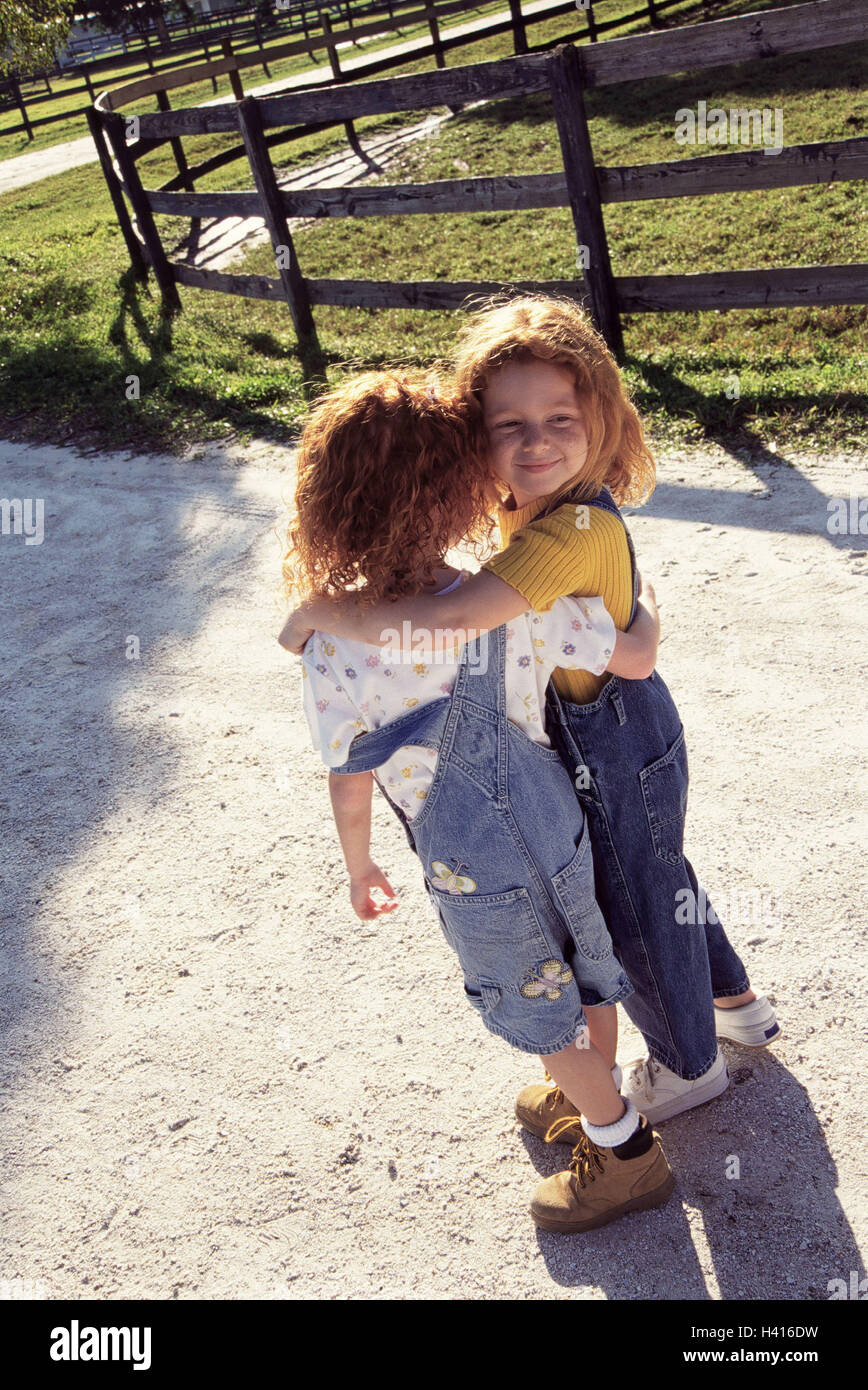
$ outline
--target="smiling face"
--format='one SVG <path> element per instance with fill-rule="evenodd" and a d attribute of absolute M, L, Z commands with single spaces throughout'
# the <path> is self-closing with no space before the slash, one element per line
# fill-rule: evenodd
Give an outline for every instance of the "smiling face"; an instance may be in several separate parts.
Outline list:
<path fill-rule="evenodd" d="M 554 492 L 581 472 L 587 460 L 588 439 L 572 373 L 563 367 L 546 361 L 535 359 L 508 363 L 491 374 L 482 394 L 483 414 L 489 445 L 491 467 L 496 477 L 511 490 L 518 508 Z"/>

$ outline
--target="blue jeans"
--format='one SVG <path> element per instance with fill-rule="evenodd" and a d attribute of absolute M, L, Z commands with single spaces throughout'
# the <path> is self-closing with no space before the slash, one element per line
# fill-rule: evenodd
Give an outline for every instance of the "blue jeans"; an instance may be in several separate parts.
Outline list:
<path fill-rule="evenodd" d="M 596 701 L 584 705 L 566 701 L 549 685 L 546 716 L 547 731 L 575 780 L 575 791 L 586 815 L 593 851 L 595 891 L 617 954 L 635 990 L 623 1006 L 644 1037 L 651 1055 L 684 1079 L 695 1079 L 709 1069 L 718 1054 L 712 998 L 735 995 L 749 989 L 747 974 L 718 921 L 690 925 L 695 916 L 682 910 L 686 893 L 700 895 L 696 876 L 682 849 L 687 800 L 688 771 L 682 723 L 666 684 L 656 672 L 641 682 L 610 677 Z"/>

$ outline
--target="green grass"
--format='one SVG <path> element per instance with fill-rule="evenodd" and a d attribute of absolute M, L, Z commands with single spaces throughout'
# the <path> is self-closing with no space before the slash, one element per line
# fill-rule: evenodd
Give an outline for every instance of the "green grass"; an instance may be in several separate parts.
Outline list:
<path fill-rule="evenodd" d="M 183 314 L 164 321 L 152 278 L 145 288 L 132 280 L 123 242 L 97 165 L 84 167 L 0 197 L 0 432 L 15 436 L 115 447 L 170 450 L 192 440 L 254 436 L 289 443 L 316 383 L 306 380 L 287 307 L 182 288 Z M 636 315 L 624 319 L 627 381 L 655 439 L 718 439 L 733 447 L 861 447 L 868 436 L 865 341 L 868 306 Z M 865 184 L 852 183 L 606 206 L 605 217 L 615 274 L 664 273 L 868 260 Z M 864 45 L 765 63 L 758 74 L 738 67 L 591 92 L 588 103 L 596 159 L 609 165 L 677 158 L 697 152 L 673 140 L 674 111 L 704 98 L 709 104 L 782 106 L 785 143 L 845 138 L 865 131 Z M 302 271 L 309 277 L 492 279 L 570 278 L 575 274 L 575 236 L 567 209 L 521 213 L 307 222 L 295 235 Z M 560 168 L 559 144 L 546 99 L 490 103 L 444 123 L 435 139 L 409 147 L 384 182 Z M 424 364 L 448 354 L 462 316 L 458 313 L 319 308 L 314 312 L 330 383 L 355 368 L 393 361 Z M 307 162 L 345 144 L 340 128 L 285 147 L 285 162 Z M 141 162 L 146 186 L 155 187 L 175 172 L 168 145 Z M 251 186 L 249 170 L 242 161 L 203 179 L 201 187 Z M 263 245 L 232 268 L 275 275 L 271 249 Z M 230 136 L 185 139 L 191 163 L 232 142 Z M 449 55 L 450 65 L 497 56 L 497 39 Z M 408 114 L 358 123 L 359 133 L 411 122 Z M 167 239 L 189 225 L 180 219 L 157 218 Z M 140 399 L 126 399 L 128 375 L 140 377 Z M 546 38 L 546 26 L 537 26 L 532 42 Z M 730 400 L 734 375 L 741 394 Z"/>

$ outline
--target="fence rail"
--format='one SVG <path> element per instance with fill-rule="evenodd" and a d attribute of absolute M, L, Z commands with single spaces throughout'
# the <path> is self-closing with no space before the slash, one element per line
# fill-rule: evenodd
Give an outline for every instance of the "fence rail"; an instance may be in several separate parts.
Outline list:
<path fill-rule="evenodd" d="M 191 80 L 210 80 L 215 94 L 217 77 L 259 65 L 270 78 L 269 64 L 287 57 L 306 55 L 314 62 L 318 53 L 326 54 L 334 75 L 340 76 L 338 45 L 358 44 L 360 39 L 379 34 L 401 33 L 401 26 L 429 23 L 432 51 L 438 66 L 445 65 L 444 53 L 461 41 L 439 34 L 439 21 L 454 14 L 482 8 L 486 0 L 386 0 L 360 5 L 354 0 L 332 5 L 314 0 L 301 0 L 287 9 L 275 6 L 281 20 L 262 21 L 252 9 L 242 7 L 213 14 L 209 23 L 199 22 L 190 37 L 161 47 L 147 39 L 136 49 L 130 41 L 132 70 L 125 74 L 123 91 L 138 79 L 145 80 L 140 93 L 151 95 L 150 80 L 187 66 L 194 51 L 202 50 L 202 65 L 195 79 L 182 75 L 180 81 L 166 87 L 189 85 Z M 116 54 L 33 75 L 32 82 L 45 83 L 47 90 L 38 94 L 24 93 L 25 79 L 15 75 L 0 82 L 0 110 L 15 104 L 23 117 L 19 124 L 3 127 L 0 136 L 26 132 L 30 140 L 36 128 L 86 114 L 87 106 L 33 118 L 29 113 L 33 107 L 85 92 L 92 104 L 99 75 L 119 67 L 123 60 Z M 541 17 L 531 12 L 535 6 L 526 4 L 523 16 L 520 0 L 509 0 L 511 16 L 479 34 L 480 39 L 513 28 L 517 51 L 527 50 L 524 26 L 558 13 L 575 10 L 575 0 L 567 0 L 552 9 L 553 0 L 543 0 Z M 650 14 L 654 23 L 657 12 L 687 0 L 647 0 L 635 12 L 599 23 L 590 14 L 590 34 L 625 25 Z M 52 92 L 49 79 L 63 77 L 67 73 L 82 75 L 82 85 Z M 344 11 L 348 26 L 334 31 L 330 13 Z M 252 41 L 256 41 L 252 53 L 236 52 L 234 46 Z M 299 31 L 305 36 L 286 43 L 285 34 Z M 229 44 L 228 62 L 211 56 L 213 52 L 225 52 Z M 189 27 L 181 21 L 168 25 L 169 29 Z M 231 20 L 237 14 L 252 15 L 252 19 Z M 143 55 L 147 66 L 134 68 Z M 152 54 L 156 53 L 161 65 L 156 69 Z M 371 16 L 380 16 L 368 23 L 358 22 Z M 127 94 L 124 101 L 137 99 Z"/>
<path fill-rule="evenodd" d="M 297 0 L 288 8 L 274 6 L 280 19 L 262 20 L 252 7 L 238 7 L 195 20 L 167 22 L 168 31 L 187 28 L 189 37 L 162 45 L 138 33 L 125 40 L 125 52 L 133 69 L 125 74 L 125 83 L 155 75 L 154 52 L 160 61 L 159 75 L 188 64 L 194 51 L 201 49 L 204 63 L 213 62 L 211 52 L 220 53 L 225 42 L 242 44 L 255 40 L 254 54 L 239 54 L 239 67 L 260 66 L 270 78 L 269 63 L 280 57 L 306 53 L 313 61 L 320 50 L 327 52 L 331 41 L 326 32 L 331 22 L 330 13 L 344 11 L 349 27 L 337 35 L 337 41 L 356 43 L 363 32 L 353 17 L 382 16 L 371 32 L 400 32 L 400 26 L 412 21 L 402 11 L 419 10 L 420 0 L 375 0 L 363 5 L 357 0 L 328 4 L 313 0 Z M 86 92 L 90 104 L 95 100 L 94 84 L 102 73 L 122 67 L 125 57 L 115 52 L 89 62 L 73 62 L 23 78 L 20 74 L 0 80 L 0 109 L 17 106 L 23 118 L 19 124 L 2 128 L 1 136 L 25 131 L 31 140 L 35 128 L 84 115 L 89 107 L 75 108 L 46 116 L 31 117 L 31 108 Z M 82 84 L 55 92 L 50 87 L 51 78 L 60 79 L 70 74 L 82 76 Z M 305 37 L 296 43 L 267 46 L 274 38 L 298 31 Z M 45 83 L 46 92 L 24 93 L 27 83 Z M 475 6 L 463 3 L 453 8 L 464 10 Z M 146 67 L 134 67 L 144 56 Z M 211 75 L 213 90 L 217 91 L 215 76 Z"/>
<path fill-rule="evenodd" d="M 512 29 L 515 49 L 526 48 L 526 26 L 575 9 L 575 0 L 531 0 L 522 11 L 521 0 L 510 0 L 510 13 L 487 17 L 457 31 L 440 31 L 438 20 L 456 12 L 466 13 L 467 5 L 460 0 L 408 0 L 418 9 L 422 3 L 429 17 L 430 41 L 414 40 L 412 52 L 369 57 L 348 72 L 340 69 L 336 45 L 350 31 L 332 32 L 330 53 L 331 75 L 328 79 L 307 82 L 289 79 L 293 87 L 306 90 L 333 90 L 336 83 L 403 65 L 409 58 L 433 54 L 438 64 L 445 63 L 444 49 L 463 45 Z M 177 87 L 210 77 L 216 88 L 216 76 L 228 74 L 236 100 L 243 96 L 239 69 L 256 61 L 255 57 L 240 60 L 229 51 L 224 59 L 190 68 L 183 74 L 157 74 L 140 83 L 127 83 L 99 96 L 96 109 L 107 112 L 151 94 L 156 95 L 161 112 L 170 110 L 167 93 Z M 291 131 L 266 135 L 265 142 L 270 147 L 343 122 L 352 149 L 361 155 L 350 114 L 338 120 L 326 118 L 301 124 Z M 178 177 L 165 184 L 163 188 L 191 187 L 191 181 L 226 165 L 245 153 L 243 144 L 211 157 L 193 169 L 179 166 Z M 658 11 L 684 0 L 647 0 L 647 8 L 608 20 L 604 26 L 594 21 L 592 5 L 583 12 L 585 28 L 578 33 L 592 36 L 603 27 L 613 27 L 652 15 L 655 23 Z M 134 161 L 171 135 L 135 141 L 130 147 Z M 238 127 L 229 107 L 229 116 L 219 114 L 208 123 L 208 129 L 234 130 Z M 578 37 L 574 32 L 561 38 Z"/>
<path fill-rule="evenodd" d="M 620 315 L 627 313 L 853 303 L 868 303 L 868 264 L 792 267 L 675 275 L 614 276 L 601 210 L 605 203 L 796 186 L 868 177 L 868 137 L 781 147 L 771 158 L 762 147 L 656 163 L 608 167 L 595 165 L 584 101 L 588 89 L 740 62 L 758 65 L 781 56 L 868 40 L 868 12 L 861 0 L 812 0 L 805 4 L 681 28 L 462 67 L 397 78 L 261 98 L 243 97 L 236 105 L 142 114 L 138 119 L 141 140 L 135 149 L 127 145 L 118 91 L 99 99 L 92 114 L 92 130 L 106 130 L 117 166 L 102 158 L 116 208 L 128 196 L 139 226 L 124 229 L 134 266 L 152 265 L 167 307 L 179 308 L 177 285 L 288 303 L 302 345 L 315 344 L 312 307 L 326 305 L 447 309 L 503 288 L 503 282 L 396 281 L 304 278 L 286 219 L 300 217 L 358 217 L 570 207 L 584 270 L 575 280 L 521 281 L 516 288 L 566 293 L 585 302 L 612 350 L 622 354 Z M 280 128 L 291 124 L 303 131 L 364 116 L 538 93 L 551 94 L 564 166 L 559 173 L 440 180 L 430 183 L 289 191 L 279 187 L 269 155 L 269 141 L 286 138 Z M 154 213 L 190 216 L 264 216 L 281 271 L 280 278 L 227 274 L 168 260 L 153 223 Z M 187 169 L 187 192 L 143 189 L 133 156 L 163 141 L 216 130 L 239 131 L 254 175 L 255 190 L 196 193 Z"/>

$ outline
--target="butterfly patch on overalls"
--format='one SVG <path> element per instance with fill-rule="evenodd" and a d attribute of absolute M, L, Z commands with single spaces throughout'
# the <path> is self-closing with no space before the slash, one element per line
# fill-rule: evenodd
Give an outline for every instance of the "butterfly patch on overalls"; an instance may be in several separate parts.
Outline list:
<path fill-rule="evenodd" d="M 562 993 L 560 986 L 569 984 L 573 978 L 572 970 L 565 963 L 555 959 L 548 959 L 520 986 L 520 994 L 527 999 L 537 999 L 543 996 L 551 1002 L 560 998 Z"/>
<path fill-rule="evenodd" d="M 442 861 L 434 860 L 432 864 L 432 872 L 431 881 L 432 885 L 444 890 L 453 896 L 459 894 L 468 894 L 474 892 L 477 886 L 476 882 L 467 876 L 462 875 L 457 871 L 464 866 L 459 860 L 454 870 Z"/>

